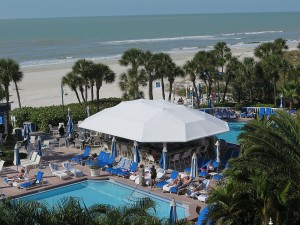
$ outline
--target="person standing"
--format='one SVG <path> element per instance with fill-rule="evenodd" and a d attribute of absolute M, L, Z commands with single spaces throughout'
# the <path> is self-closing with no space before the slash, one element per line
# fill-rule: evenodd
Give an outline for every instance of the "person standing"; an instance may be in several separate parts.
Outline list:
<path fill-rule="evenodd" d="M 150 186 L 152 188 L 154 186 L 156 177 L 157 176 L 157 172 L 155 167 L 153 164 L 150 170 L 150 180 L 151 178 L 150 183 L 151 181 Z"/>

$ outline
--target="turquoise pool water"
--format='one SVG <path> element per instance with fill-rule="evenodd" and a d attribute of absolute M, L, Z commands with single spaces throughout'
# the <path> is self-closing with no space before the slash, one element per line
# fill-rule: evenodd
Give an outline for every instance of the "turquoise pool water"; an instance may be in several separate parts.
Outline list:
<path fill-rule="evenodd" d="M 50 206 L 55 205 L 61 198 L 70 196 L 79 198 L 79 199 L 83 200 L 86 205 L 90 206 L 95 203 L 104 204 L 109 204 L 117 207 L 120 206 L 124 206 L 129 204 L 141 197 L 151 197 L 156 203 L 156 212 L 150 211 L 151 214 L 156 216 L 160 218 L 169 218 L 170 200 L 159 197 L 142 191 L 136 190 L 133 193 L 133 189 L 115 182 L 111 181 L 84 181 L 82 182 L 47 191 L 42 192 L 24 197 L 19 199 L 26 201 L 30 201 L 34 200 L 43 202 Z M 188 216 L 188 206 L 177 203 L 177 214 L 179 219 L 184 218 Z"/>
<path fill-rule="evenodd" d="M 230 130 L 231 131 L 220 134 L 216 135 L 218 139 L 224 139 L 227 143 L 231 143 L 235 144 L 239 143 L 237 142 L 237 138 L 243 131 L 240 129 L 247 123 L 245 122 L 228 122 L 228 123 Z"/>

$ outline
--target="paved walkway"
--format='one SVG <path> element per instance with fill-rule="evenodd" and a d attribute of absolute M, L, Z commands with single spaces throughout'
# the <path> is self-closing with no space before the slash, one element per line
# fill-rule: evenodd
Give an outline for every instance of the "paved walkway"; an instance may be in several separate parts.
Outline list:
<path fill-rule="evenodd" d="M 101 175 L 98 177 L 91 177 L 90 174 L 89 167 L 76 164 L 72 163 L 74 167 L 83 171 L 84 176 L 79 178 L 74 177 L 70 177 L 70 179 L 64 180 L 58 178 L 52 175 L 48 165 L 51 162 L 57 163 L 59 165 L 59 169 L 62 169 L 62 161 L 69 161 L 73 156 L 84 153 L 79 149 L 64 147 L 58 148 L 56 146 L 52 153 L 52 154 L 42 157 L 42 162 L 40 168 L 30 169 L 29 175 L 34 175 L 39 170 L 45 172 L 43 177 L 45 182 L 42 186 L 35 186 L 34 188 L 26 190 L 19 189 L 8 185 L 4 182 L 0 182 L 0 191 L 4 194 L 9 197 L 15 198 L 49 189 L 56 187 L 65 185 L 81 181 L 88 179 L 94 179 L 98 180 L 105 179 L 111 179 L 129 186 L 135 188 L 136 184 L 132 181 L 128 179 L 116 176 L 112 176 L 105 172 L 101 171 Z M 190 216 L 187 218 L 190 220 L 194 220 L 197 218 L 196 207 L 199 206 L 204 209 L 204 203 L 194 199 L 189 198 L 184 195 L 180 195 L 167 193 L 163 193 L 161 189 L 155 188 L 143 187 L 139 186 L 138 188 L 147 192 L 166 198 L 170 200 L 170 202 L 173 197 L 177 202 L 180 202 L 189 206 L 189 212 Z M 12 166 L 10 167 L 6 167 L 4 172 L 0 175 L 3 177 L 9 176 L 13 176 L 17 174 L 16 166 Z M 99 148 L 93 148 L 93 152 L 99 153 L 100 149 Z"/>

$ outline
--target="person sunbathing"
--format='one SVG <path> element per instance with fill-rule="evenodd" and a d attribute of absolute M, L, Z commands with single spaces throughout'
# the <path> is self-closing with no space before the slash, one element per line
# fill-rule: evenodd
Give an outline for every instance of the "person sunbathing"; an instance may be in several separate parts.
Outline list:
<path fill-rule="evenodd" d="M 192 178 L 188 176 L 187 176 L 183 178 L 183 181 L 181 185 L 177 185 L 175 188 L 178 190 L 188 187 L 191 183 L 192 182 Z"/>
<path fill-rule="evenodd" d="M 174 181 L 167 184 L 163 186 L 163 191 L 168 192 L 169 192 L 171 187 L 176 187 L 182 185 L 182 182 L 181 177 L 179 174 L 178 176 Z"/>

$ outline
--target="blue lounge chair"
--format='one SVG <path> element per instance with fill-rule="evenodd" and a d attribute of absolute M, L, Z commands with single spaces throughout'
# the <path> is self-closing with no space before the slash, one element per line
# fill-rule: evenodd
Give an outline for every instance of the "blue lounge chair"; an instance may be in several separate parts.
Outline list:
<path fill-rule="evenodd" d="M 214 168 L 214 171 L 217 171 L 219 166 L 219 163 L 214 160 L 214 161 L 211 160 L 209 161 L 205 164 L 204 163 L 203 167 L 207 167 L 208 166 L 211 161 Z M 205 171 L 201 171 L 199 174 L 200 177 L 207 177 L 209 174 L 209 172 Z"/>
<path fill-rule="evenodd" d="M 171 187 L 170 189 L 170 193 L 180 194 L 182 191 L 186 190 L 189 186 L 193 184 L 193 180 L 192 180 L 186 185 L 182 185 L 179 187 Z"/>
<path fill-rule="evenodd" d="M 130 170 L 123 170 L 118 172 L 117 174 L 120 176 L 124 177 L 130 175 L 132 173 L 137 171 L 138 162 L 137 164 L 137 162 L 133 162 L 131 165 Z"/>
<path fill-rule="evenodd" d="M 100 151 L 99 156 L 98 154 L 97 160 L 98 162 L 103 160 L 103 158 L 106 152 L 104 151 Z M 84 163 L 87 165 L 91 165 L 93 162 L 93 160 L 91 159 L 89 160 L 88 160 Z"/>
<path fill-rule="evenodd" d="M 258 118 L 259 117 L 260 118 L 264 116 L 265 116 L 265 108 L 259 108 Z"/>
<path fill-rule="evenodd" d="M 100 164 L 98 163 L 99 166 L 103 168 L 104 167 L 112 167 L 114 163 L 115 159 L 115 157 L 114 156 L 110 156 L 107 162 L 101 162 Z"/>
<path fill-rule="evenodd" d="M 126 171 L 130 170 L 132 162 L 133 161 L 129 159 L 125 159 L 125 161 L 123 167 L 115 168 L 111 170 L 111 174 L 115 175 L 119 175 L 117 174 L 121 171 Z"/>
<path fill-rule="evenodd" d="M 204 164 L 208 162 L 210 160 L 203 157 L 199 157 L 197 162 L 198 168 L 198 170 L 200 170 Z M 186 173 L 190 173 L 191 169 L 191 167 L 188 167 L 184 169 L 185 174 Z"/>
<path fill-rule="evenodd" d="M 97 163 L 100 167 L 103 167 L 107 164 L 110 157 L 110 153 L 105 153 L 103 158 L 101 158 L 103 159 L 99 161 L 99 159 Z"/>
<path fill-rule="evenodd" d="M 27 189 L 36 185 L 39 184 L 41 185 L 42 183 L 43 174 L 45 174 L 41 171 L 38 171 L 36 178 L 36 180 L 32 181 L 25 182 L 21 184 L 20 183 L 20 188 L 23 189 Z"/>
<path fill-rule="evenodd" d="M 90 154 L 91 148 L 90 146 L 86 146 L 85 149 L 84 153 L 80 155 L 78 155 L 72 158 L 71 161 L 73 161 L 79 164 L 84 160 L 88 158 L 89 154 Z"/>
<path fill-rule="evenodd" d="M 127 158 L 123 157 L 122 157 L 116 166 L 106 168 L 106 170 L 104 171 L 111 173 L 113 169 L 114 170 L 115 169 L 124 167 L 124 164 Z"/>
<path fill-rule="evenodd" d="M 157 187 L 162 189 L 164 185 L 169 183 L 176 179 L 179 173 L 178 171 L 172 171 L 172 172 L 169 179 L 164 181 L 159 182 L 156 184 L 156 188 Z"/>
<path fill-rule="evenodd" d="M 196 223 L 196 225 L 206 225 L 208 221 L 209 207 L 210 206 L 206 206 L 200 213 L 198 219 Z"/>

